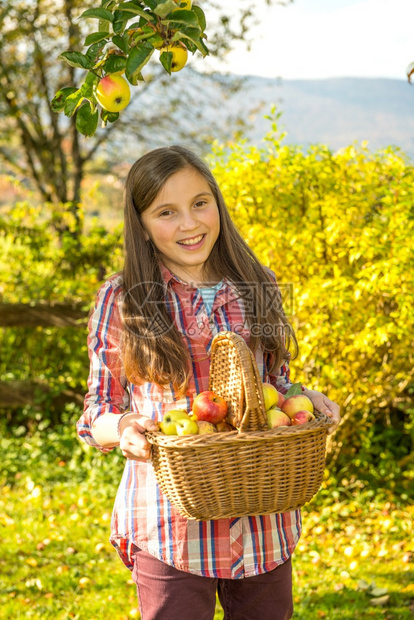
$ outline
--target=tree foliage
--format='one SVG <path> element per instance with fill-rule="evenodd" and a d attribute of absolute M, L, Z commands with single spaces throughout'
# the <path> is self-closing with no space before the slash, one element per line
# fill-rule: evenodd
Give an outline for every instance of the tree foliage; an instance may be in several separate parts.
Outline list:
<path fill-rule="evenodd" d="M 154 138 L 165 144 L 188 133 L 187 118 L 192 118 L 198 130 L 191 135 L 194 143 L 200 145 L 200 139 L 205 133 L 198 118 L 199 111 L 185 92 L 178 93 L 170 90 L 171 80 L 154 66 L 134 92 L 134 103 L 117 123 L 111 124 L 104 130 L 99 128 L 95 136 L 86 140 L 76 131 L 76 117 L 67 118 L 53 111 L 51 105 L 54 93 L 66 87 L 76 90 L 85 72 L 57 58 L 66 50 L 86 52 L 82 45 L 86 36 L 91 34 L 93 20 L 78 20 L 83 11 L 93 8 L 98 3 L 75 0 L 7 0 L 0 3 L 0 114 L 3 120 L 0 129 L 0 159 L 7 169 L 20 180 L 32 183 L 43 203 L 50 203 L 72 214 L 77 224 L 77 229 L 72 234 L 79 234 L 81 230 L 81 214 L 78 208 L 81 198 L 81 189 L 86 170 L 94 160 L 113 139 L 136 144 L 136 154 L 141 153 Z M 235 9 L 234 5 L 207 1 L 199 3 L 206 12 L 211 12 L 211 26 L 209 32 L 209 46 L 211 53 L 224 52 L 238 39 L 247 39 L 250 26 L 255 18 L 254 3 L 249 0 L 242 0 Z M 105 149 L 105 158 L 108 168 L 117 161 L 117 148 Z M 146 96 L 154 83 L 158 85 L 151 104 L 147 102 Z M 63 232 L 68 228 L 55 217 L 54 226 Z"/>
<path fill-rule="evenodd" d="M 412 463 L 414 371 L 412 348 L 414 328 L 414 255 L 411 249 L 414 230 L 413 188 L 414 174 L 412 165 L 395 147 L 371 153 L 366 144 L 345 148 L 335 153 L 322 145 L 312 146 L 306 151 L 294 146 L 283 146 L 277 134 L 267 136 L 267 147 L 260 149 L 234 144 L 228 157 L 220 146 L 215 151 L 215 172 L 241 233 L 265 263 L 274 269 L 281 283 L 293 285 L 293 320 L 300 346 L 300 355 L 294 364 L 294 378 L 313 388 L 326 392 L 342 406 L 343 424 L 330 446 L 331 460 L 341 456 L 343 462 L 363 463 L 368 457 L 376 475 Z"/>

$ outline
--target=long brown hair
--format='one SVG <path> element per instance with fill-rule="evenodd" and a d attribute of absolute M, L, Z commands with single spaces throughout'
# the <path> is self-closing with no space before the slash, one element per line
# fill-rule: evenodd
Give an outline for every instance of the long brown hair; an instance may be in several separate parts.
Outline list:
<path fill-rule="evenodd" d="M 180 331 L 174 325 L 165 302 L 166 289 L 161 274 L 157 250 L 152 242 L 146 240 L 141 214 L 150 206 L 170 176 L 186 168 L 194 169 L 206 179 L 217 203 L 220 220 L 220 230 L 218 238 L 205 265 L 206 279 L 227 277 L 236 287 L 246 291 L 246 283 L 251 284 L 250 310 L 245 317 L 250 328 L 254 324 L 264 329 L 251 330 L 250 346 L 254 352 L 260 344 L 266 352 L 272 353 L 272 370 L 281 366 L 284 360 L 290 357 L 288 351 L 292 342 L 297 355 L 297 342 L 293 331 L 283 311 L 279 292 L 275 303 L 269 304 L 269 285 L 274 290 L 274 281 L 268 270 L 260 264 L 254 253 L 242 238 L 232 221 L 217 183 L 207 165 L 191 151 L 181 146 L 171 146 L 152 150 L 134 163 L 128 174 L 125 185 L 124 235 L 125 257 L 123 276 L 124 303 L 122 311 L 123 327 L 123 354 L 127 378 L 135 384 L 144 381 L 153 382 L 161 386 L 172 385 L 179 395 L 185 394 L 190 374 L 189 354 Z M 266 330 L 264 326 L 277 328 Z"/>

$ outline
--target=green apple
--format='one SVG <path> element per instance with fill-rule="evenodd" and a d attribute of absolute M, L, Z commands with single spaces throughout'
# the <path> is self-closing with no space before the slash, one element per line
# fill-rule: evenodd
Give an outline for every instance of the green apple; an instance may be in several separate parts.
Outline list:
<path fill-rule="evenodd" d="M 130 102 L 130 89 L 127 80 L 118 73 L 105 76 L 99 82 L 96 89 L 96 95 L 98 102 L 102 108 L 110 112 L 114 113 L 122 111 Z"/>

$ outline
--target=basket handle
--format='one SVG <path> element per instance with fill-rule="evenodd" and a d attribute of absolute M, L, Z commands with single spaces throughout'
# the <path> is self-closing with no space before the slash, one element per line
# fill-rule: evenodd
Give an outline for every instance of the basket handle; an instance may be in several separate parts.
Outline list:
<path fill-rule="evenodd" d="M 209 387 L 220 394 L 220 381 L 215 380 L 216 362 L 216 355 L 227 354 L 229 358 L 236 356 L 237 360 L 237 366 L 240 370 L 242 386 L 238 385 L 235 389 L 237 393 L 230 393 L 228 389 L 221 394 L 230 403 L 230 410 L 227 421 L 236 426 L 239 432 L 263 430 L 268 430 L 267 416 L 265 410 L 262 383 L 254 355 L 243 338 L 234 332 L 226 331 L 216 335 L 213 340 L 211 350 L 211 361 Z M 231 365 L 229 361 L 227 368 Z"/>
<path fill-rule="evenodd" d="M 247 431 L 265 430 L 269 429 L 267 417 L 264 404 L 264 397 L 261 378 L 253 352 L 250 350 L 246 344 L 249 354 L 251 365 L 251 371 L 253 380 L 247 381 L 243 376 L 245 389 L 246 407 L 239 428 L 239 432 Z M 247 372 L 246 368 L 242 367 L 242 372 Z"/>

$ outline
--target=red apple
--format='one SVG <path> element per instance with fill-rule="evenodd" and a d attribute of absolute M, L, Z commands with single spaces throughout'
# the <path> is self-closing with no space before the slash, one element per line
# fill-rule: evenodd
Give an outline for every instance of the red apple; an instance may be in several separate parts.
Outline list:
<path fill-rule="evenodd" d="M 288 397 L 282 404 L 281 410 L 285 413 L 292 419 L 296 412 L 304 410 L 313 413 L 314 408 L 311 401 L 308 397 L 303 394 L 299 394 Z"/>
<path fill-rule="evenodd" d="M 227 404 L 225 400 L 212 391 L 205 391 L 200 393 L 195 397 L 192 410 L 197 420 L 201 420 L 216 424 L 222 421 L 227 416 Z"/>
<path fill-rule="evenodd" d="M 126 79 L 116 73 L 105 76 L 105 77 L 100 80 L 96 89 L 96 96 L 99 103 L 106 111 L 114 113 L 122 111 L 129 103 L 131 95 L 129 85 Z"/>
<path fill-rule="evenodd" d="M 315 419 L 314 414 L 306 410 L 301 410 L 297 412 L 296 412 L 291 420 L 291 424 L 292 426 L 302 424 L 304 424 L 311 421 L 311 420 Z"/>

